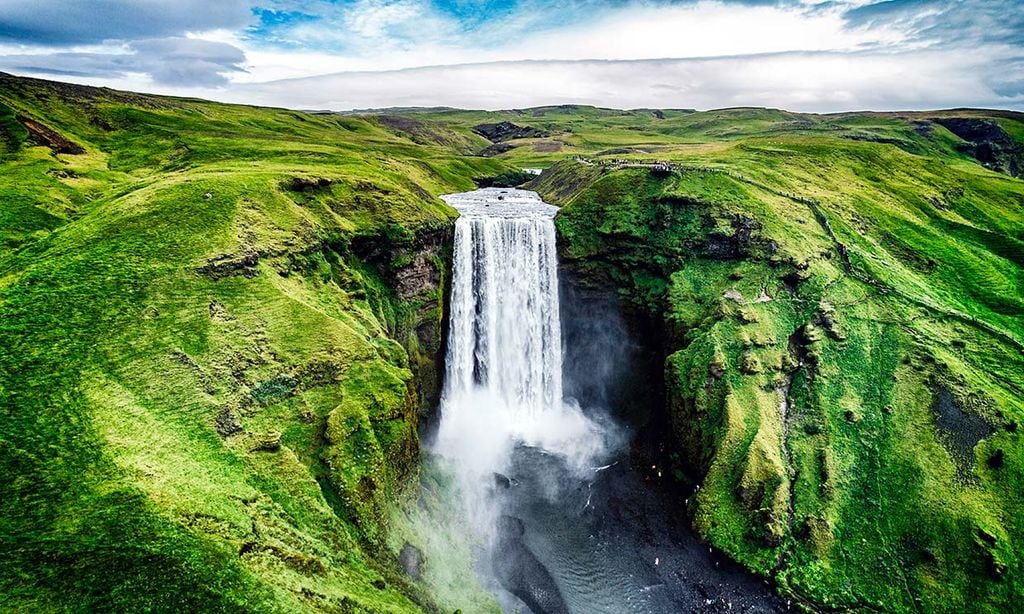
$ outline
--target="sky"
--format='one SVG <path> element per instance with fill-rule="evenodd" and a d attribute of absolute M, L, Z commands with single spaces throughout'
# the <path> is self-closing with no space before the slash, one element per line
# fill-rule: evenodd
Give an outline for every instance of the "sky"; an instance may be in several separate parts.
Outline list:
<path fill-rule="evenodd" d="M 293 108 L 342 110 L 404 106 L 444 106 L 497 109 L 571 103 L 623 108 L 654 107 L 707 109 L 735 106 L 767 106 L 807 112 L 926 109 L 968 106 L 1024 110 L 1024 11 L 1017 0 L 351 0 L 0 0 L 0 72 L 133 90 Z"/>

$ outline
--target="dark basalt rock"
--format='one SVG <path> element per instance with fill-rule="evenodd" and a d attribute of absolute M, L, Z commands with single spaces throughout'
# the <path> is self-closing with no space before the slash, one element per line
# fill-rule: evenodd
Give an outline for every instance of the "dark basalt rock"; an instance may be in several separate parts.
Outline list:
<path fill-rule="evenodd" d="M 37 142 L 50 148 L 54 153 L 75 155 L 84 153 L 85 149 L 67 138 L 46 126 L 36 121 L 20 115 L 16 118 L 28 131 Z"/>
<path fill-rule="evenodd" d="M 760 234 L 762 228 L 759 222 L 750 217 L 739 215 L 734 215 L 728 220 L 729 226 L 728 230 L 721 228 L 717 220 L 712 216 L 705 217 L 704 223 L 707 233 L 702 245 L 694 245 L 693 248 L 698 250 L 706 257 L 719 260 L 727 260 L 743 258 L 759 249 L 770 255 L 776 251 L 777 247 L 773 242 L 765 240 Z"/>
<path fill-rule="evenodd" d="M 256 277 L 260 271 L 256 268 L 259 262 L 259 256 L 255 251 L 241 255 L 227 254 L 208 260 L 207 264 L 197 269 L 199 274 L 214 280 L 218 280 L 227 277 L 240 275 L 249 278 Z"/>
<path fill-rule="evenodd" d="M 493 157 L 509 151 L 516 148 L 518 146 L 512 143 L 500 142 L 498 143 L 494 143 L 486 147 L 478 152 L 477 155 L 483 157 Z"/>
<path fill-rule="evenodd" d="M 402 567 L 409 577 L 416 581 L 420 581 L 422 577 L 423 557 L 422 552 L 410 543 L 406 542 L 403 546 L 399 554 L 399 562 Z"/>
<path fill-rule="evenodd" d="M 284 184 L 285 189 L 295 192 L 307 193 L 312 192 L 326 190 L 332 185 L 332 181 L 325 178 L 315 178 L 295 177 Z"/>
<path fill-rule="evenodd" d="M 934 415 L 935 425 L 940 434 L 940 441 L 946 448 L 956 467 L 958 478 L 965 483 L 972 484 L 978 482 L 974 470 L 974 449 L 981 440 L 993 434 L 995 429 L 979 415 L 968 408 L 946 387 L 939 386 L 934 390 L 931 408 Z"/>
<path fill-rule="evenodd" d="M 539 138 L 549 136 L 549 132 L 532 127 L 526 126 L 521 126 L 507 121 L 496 123 L 486 123 L 477 125 L 472 128 L 473 132 L 480 135 L 494 143 L 497 143 L 509 140 L 525 138 Z"/>
<path fill-rule="evenodd" d="M 508 489 L 517 484 L 517 481 L 505 475 L 498 473 L 494 473 L 494 480 L 495 486 L 504 489 Z"/>
<path fill-rule="evenodd" d="M 939 118 L 934 121 L 965 141 L 962 150 L 971 155 L 988 168 L 1019 178 L 1024 172 L 1024 145 L 1017 142 L 997 123 L 989 120 L 973 118 Z"/>
<path fill-rule="evenodd" d="M 243 427 L 238 416 L 234 412 L 229 409 L 224 409 L 217 417 L 215 423 L 217 432 L 223 437 L 227 437 L 243 432 Z"/>
<path fill-rule="evenodd" d="M 416 305 L 416 312 L 408 319 L 397 323 L 401 329 L 394 333 L 395 338 L 406 339 L 414 338 L 417 342 L 405 348 L 410 352 L 410 366 L 414 375 L 421 414 L 427 417 L 436 405 L 440 394 L 442 355 L 442 318 L 438 318 L 438 310 L 444 310 L 445 277 L 444 273 L 450 265 L 450 247 L 454 231 L 454 223 L 443 227 L 423 228 L 413 233 L 395 224 L 353 237 L 349 243 L 330 247 L 342 254 L 350 254 L 374 268 L 402 300 Z"/>

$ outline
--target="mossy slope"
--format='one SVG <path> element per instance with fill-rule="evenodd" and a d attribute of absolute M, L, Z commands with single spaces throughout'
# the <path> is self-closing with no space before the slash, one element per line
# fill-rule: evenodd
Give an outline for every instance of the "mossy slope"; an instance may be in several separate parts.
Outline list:
<path fill-rule="evenodd" d="M 444 146 L 424 148 L 372 121 L 145 96 L 6 77 L 0 79 L 0 123 L 7 151 L 2 156 L 0 239 L 0 490 L 0 607 L 8 611 L 419 611 L 436 607 L 430 596 L 402 574 L 386 538 L 389 521 L 413 492 L 418 480 L 417 379 L 431 379 L 440 335 L 444 238 L 455 215 L 435 194 L 473 187 L 469 177 L 503 169 L 498 163 L 460 158 Z M 76 143 L 83 153 L 57 153 L 47 134 Z M 48 133 L 27 134 L 24 122 L 45 127 Z"/>
<path fill-rule="evenodd" d="M 1024 532 L 1020 488 L 1024 474 L 1024 447 L 1017 427 L 1024 418 L 1024 182 L 985 169 L 954 145 L 957 139 L 923 117 L 846 116 L 829 120 L 886 138 L 846 138 L 848 134 L 807 134 L 814 124 L 760 134 L 758 113 L 735 111 L 730 121 L 741 135 L 712 148 L 658 153 L 678 165 L 669 173 L 608 162 L 562 162 L 534 184 L 555 199 L 558 185 L 577 183 L 557 220 L 566 261 L 594 283 L 617 286 L 636 308 L 663 321 L 667 339 L 665 373 L 678 456 L 673 459 L 680 480 L 700 487 L 690 500 L 695 526 L 704 537 L 758 573 L 776 577 L 782 589 L 812 607 L 920 611 L 1000 611 L 1024 597 Z M 1020 116 L 997 116 L 998 121 L 1020 125 Z"/>
<path fill-rule="evenodd" d="M 1022 598 L 1024 448 L 1018 433 L 1024 394 L 1024 183 L 1011 177 L 1024 128 L 1019 115 L 971 110 L 913 114 L 806 115 L 762 108 L 703 112 L 552 107 L 496 113 L 465 111 L 409 112 L 365 117 L 260 109 L 0 77 L 0 476 L 0 605 L 11 610 L 407 611 L 495 607 L 485 595 L 457 584 L 472 575 L 428 568 L 422 585 L 401 575 L 394 554 L 430 522 L 431 491 L 420 509 L 404 513 L 418 478 L 417 418 L 436 395 L 446 250 L 453 213 L 435 195 L 473 187 L 472 180 L 555 164 L 534 186 L 564 209 L 557 220 L 566 261 L 593 282 L 619 288 L 634 308 L 663 322 L 675 479 L 700 488 L 689 510 L 701 535 L 809 606 L 914 611 L 1000 610 Z M 538 129 L 498 151 L 472 130 L 475 125 L 506 121 Z M 448 548 L 423 543 L 451 564 L 465 564 L 467 543 Z M 670 172 L 642 167 L 658 159 L 676 163 Z M 431 489 L 444 489 L 442 476 L 430 475 Z"/>

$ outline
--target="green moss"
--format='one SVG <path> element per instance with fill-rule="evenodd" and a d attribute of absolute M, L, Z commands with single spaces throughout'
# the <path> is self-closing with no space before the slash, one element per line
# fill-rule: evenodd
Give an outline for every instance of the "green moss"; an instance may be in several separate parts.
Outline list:
<path fill-rule="evenodd" d="M 410 503 L 418 468 L 417 413 L 403 331 L 419 327 L 418 297 L 402 298 L 388 279 L 402 270 L 425 236 L 449 225 L 454 213 L 435 195 L 473 186 L 470 178 L 494 167 L 401 141 L 366 120 L 322 118 L 278 111 L 125 94 L 5 78 L 0 93 L 6 107 L 36 118 L 85 146 L 88 154 L 54 156 L 42 147 L 25 147 L 4 157 L 0 191 L 9 196 L 0 219 L 0 395 L 2 399 L 2 485 L 0 601 L 10 609 L 297 611 L 313 610 L 414 611 L 433 608 L 431 597 L 404 577 L 384 541 L 393 509 Z M 288 189 L 293 177 L 331 177 L 330 189 L 309 194 Z M 386 261 L 350 247 L 363 238 L 384 236 Z"/>
<path fill-rule="evenodd" d="M 1024 221 L 1020 214 L 1024 183 L 984 170 L 897 119 L 846 116 L 840 122 L 903 140 L 862 140 L 784 130 L 770 140 L 740 134 L 755 124 L 745 123 L 728 136 L 738 144 L 690 153 L 669 177 L 656 177 L 643 170 L 611 170 L 576 188 L 556 220 L 566 262 L 593 283 L 616 286 L 628 302 L 667 324 L 666 382 L 676 442 L 684 460 L 674 473 L 701 488 L 691 502 L 694 525 L 709 541 L 758 573 L 776 577 L 784 591 L 813 607 L 868 608 L 898 611 L 968 609 L 997 611 L 1021 597 L 1018 508 L 1022 501 L 1007 486 L 1017 480 L 1004 444 L 1018 439 L 1012 427 L 1022 417 L 1024 308 L 1019 298 L 1023 271 L 1015 256 Z M 994 426 L 993 435 L 977 445 L 966 480 L 937 427 L 932 398 L 939 385 L 952 389 L 964 408 Z M 998 469 L 984 461 L 995 447 L 1003 451 Z"/>

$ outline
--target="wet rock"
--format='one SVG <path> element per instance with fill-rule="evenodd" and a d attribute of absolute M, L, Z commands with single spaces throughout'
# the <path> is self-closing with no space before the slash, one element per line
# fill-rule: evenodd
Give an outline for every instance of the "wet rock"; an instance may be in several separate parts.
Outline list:
<path fill-rule="evenodd" d="M 525 532 L 525 526 L 521 519 L 512 516 L 502 515 L 499 519 L 496 528 L 501 539 L 514 539 L 522 537 Z"/>
<path fill-rule="evenodd" d="M 395 275 L 399 294 L 407 300 L 436 289 L 439 285 L 441 280 L 439 271 L 435 261 L 431 257 L 431 252 L 426 250 L 416 252 L 410 263 L 397 271 Z"/>
<path fill-rule="evenodd" d="M 420 581 L 422 577 L 423 560 L 423 556 L 421 551 L 410 543 L 406 542 L 403 546 L 398 557 L 400 564 L 409 577 L 416 581 Z"/>
<path fill-rule="evenodd" d="M 563 598 L 551 574 L 527 547 L 522 538 L 526 528 L 520 519 L 509 516 L 502 516 L 497 523 L 498 539 L 492 555 L 492 564 L 495 575 L 504 588 L 520 599 L 536 614 L 569 614 Z"/>

